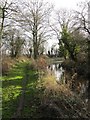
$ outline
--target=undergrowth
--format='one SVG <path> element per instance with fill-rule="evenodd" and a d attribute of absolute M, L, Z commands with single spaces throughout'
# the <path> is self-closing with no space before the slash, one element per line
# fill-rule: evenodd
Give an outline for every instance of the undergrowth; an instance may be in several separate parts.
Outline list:
<path fill-rule="evenodd" d="M 50 73 L 46 71 L 46 66 L 47 64 L 45 60 L 41 58 L 40 58 L 36 61 L 32 60 L 27 62 L 28 61 L 24 61 L 16 62 L 12 69 L 11 68 L 7 76 L 3 76 L 2 79 L 3 83 L 2 87 L 3 89 L 3 93 L 2 100 L 3 98 L 2 109 L 2 113 L 3 113 L 2 117 L 5 118 L 12 118 L 12 117 L 17 110 L 22 91 L 23 86 L 22 85 L 22 81 L 25 77 L 26 74 L 27 76 L 27 82 L 25 92 L 24 105 L 21 116 L 19 117 L 24 118 L 41 118 L 45 117 L 50 118 L 86 118 L 90 117 L 90 115 L 88 111 L 87 110 L 87 106 L 80 97 L 79 97 L 73 93 L 70 89 L 68 84 L 58 84 L 55 79 L 55 76 L 51 75 Z M 43 63 L 43 67 L 42 65 Z"/>

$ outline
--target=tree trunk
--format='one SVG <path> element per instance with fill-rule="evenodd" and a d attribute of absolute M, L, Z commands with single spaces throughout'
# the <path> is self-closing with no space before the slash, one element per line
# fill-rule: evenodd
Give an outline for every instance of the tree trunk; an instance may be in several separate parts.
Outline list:
<path fill-rule="evenodd" d="M 38 55 L 38 49 L 37 44 L 34 44 L 34 59 L 37 59 Z"/>
<path fill-rule="evenodd" d="M 12 47 L 11 52 L 11 56 L 13 59 L 14 55 L 14 51 Z"/>
<path fill-rule="evenodd" d="M 88 40 L 88 78 L 89 82 L 88 89 L 88 97 L 90 100 L 90 40 Z"/>

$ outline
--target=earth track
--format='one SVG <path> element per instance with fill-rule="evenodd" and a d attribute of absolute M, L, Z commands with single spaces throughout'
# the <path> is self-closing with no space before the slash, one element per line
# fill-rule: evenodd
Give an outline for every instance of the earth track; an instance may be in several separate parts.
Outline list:
<path fill-rule="evenodd" d="M 24 108 L 25 95 L 27 83 L 28 83 L 28 65 L 26 65 L 25 68 L 25 75 L 22 81 L 22 87 L 21 96 L 20 97 L 18 106 L 16 111 L 12 117 L 13 118 L 20 118 L 22 116 L 22 112 Z"/>

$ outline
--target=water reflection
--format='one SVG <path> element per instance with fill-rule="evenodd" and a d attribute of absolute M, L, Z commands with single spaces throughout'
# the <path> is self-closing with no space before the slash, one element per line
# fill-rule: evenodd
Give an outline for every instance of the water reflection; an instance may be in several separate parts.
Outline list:
<path fill-rule="evenodd" d="M 60 83 L 62 82 L 63 84 L 65 82 L 64 71 L 64 70 L 61 65 L 62 64 L 54 64 L 47 66 L 47 69 L 50 70 L 51 74 L 54 74 L 56 78 L 56 81 Z"/>
<path fill-rule="evenodd" d="M 54 74 L 56 78 L 56 81 L 61 84 L 64 84 L 71 83 L 70 86 L 71 90 L 78 94 L 80 94 L 78 95 L 84 98 L 87 98 L 88 94 L 87 96 L 88 92 L 87 94 L 88 82 L 87 80 L 83 80 L 82 78 L 82 80 L 78 80 L 78 78 L 73 80 L 69 79 L 71 78 L 67 79 L 66 76 L 67 76 L 65 71 L 62 67 L 61 64 L 56 63 L 58 64 L 52 64 L 48 66 L 47 65 L 47 70 L 49 70 L 52 76 Z"/>

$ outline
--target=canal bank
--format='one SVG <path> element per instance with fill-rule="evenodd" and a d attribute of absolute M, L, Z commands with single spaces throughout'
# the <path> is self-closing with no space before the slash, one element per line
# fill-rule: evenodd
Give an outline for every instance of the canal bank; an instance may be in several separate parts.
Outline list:
<path fill-rule="evenodd" d="M 52 69 L 51 65 L 52 66 L 51 64 L 50 68 L 47 68 L 45 60 L 46 59 L 40 58 L 36 61 L 33 60 L 33 61 L 29 63 L 27 67 L 28 67 L 27 72 L 24 71 L 26 63 L 18 63 L 11 71 L 13 72 L 10 72 L 10 77 L 8 76 L 5 77 L 3 81 L 3 93 L 4 91 L 3 98 L 3 115 L 4 119 L 6 117 L 10 118 L 17 110 L 17 108 L 19 104 L 19 99 L 22 94 L 21 95 L 22 88 L 23 76 L 25 73 L 26 77 L 28 73 L 28 80 L 25 91 L 24 107 L 22 110 L 21 118 L 44 118 L 44 117 L 48 119 L 49 118 L 86 118 L 90 117 L 89 113 L 87 110 L 87 104 L 77 95 L 69 88 L 68 84 L 61 82 L 62 83 L 58 83 L 59 78 L 57 75 L 58 80 L 56 80 L 56 79 L 53 68 L 55 69 L 60 73 L 61 71 L 62 76 L 62 80 L 63 82 L 63 73 L 62 75 L 63 67 L 60 65 L 54 65 Z M 18 89 L 19 91 L 16 90 Z"/>

